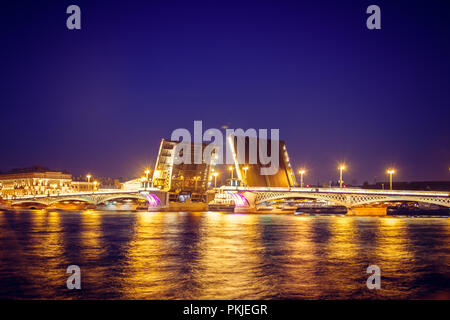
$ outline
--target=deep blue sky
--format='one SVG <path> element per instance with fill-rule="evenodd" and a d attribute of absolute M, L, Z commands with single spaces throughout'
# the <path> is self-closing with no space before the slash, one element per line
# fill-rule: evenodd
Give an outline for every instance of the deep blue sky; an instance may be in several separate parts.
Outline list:
<path fill-rule="evenodd" d="M 89 171 L 96 175 L 111 176 L 133 176 L 148 163 L 153 166 L 161 139 L 180 127 L 192 129 L 194 120 L 203 120 L 205 127 L 258 128 L 279 128 L 296 168 L 305 165 L 308 170 L 307 182 L 337 180 L 337 163 L 344 159 L 348 165 L 346 181 L 386 180 L 385 169 L 392 164 L 398 168 L 397 180 L 448 180 L 450 160 L 450 6 L 448 1 L 423 1 L 417 4 L 410 1 L 212 1 L 101 1 L 2 1 L 0 9 L 0 106 L 1 110 L 0 143 L 0 170 L 39 164 L 83 174 Z M 71 4 L 80 5 L 82 13 L 82 31 L 69 31 L 66 27 L 66 7 Z M 369 31 L 366 27 L 366 7 L 374 3 L 381 7 L 382 30 Z"/>

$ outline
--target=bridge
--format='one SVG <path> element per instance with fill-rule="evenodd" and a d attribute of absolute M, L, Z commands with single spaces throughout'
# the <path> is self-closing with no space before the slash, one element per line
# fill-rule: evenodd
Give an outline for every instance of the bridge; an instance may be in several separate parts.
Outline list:
<path fill-rule="evenodd" d="M 36 195 L 16 196 L 10 199 L 7 199 L 11 205 L 30 204 L 40 204 L 48 206 L 65 201 L 77 201 L 95 205 L 105 204 L 106 202 L 124 199 L 131 199 L 144 200 L 148 202 L 149 208 L 158 208 L 166 206 L 168 202 L 167 199 L 167 193 L 156 188 L 147 188 L 147 189 L 132 191 L 111 189 L 109 190 L 102 190 L 91 192 L 67 193 L 62 194 L 40 195 Z"/>
<path fill-rule="evenodd" d="M 235 205 L 235 211 L 242 210 L 250 211 L 255 210 L 260 206 L 266 205 L 272 201 L 283 200 L 310 199 L 329 202 L 335 205 L 344 206 L 353 214 L 358 214 L 368 210 L 363 208 L 371 207 L 373 211 L 378 211 L 377 214 L 386 214 L 386 206 L 382 203 L 389 202 L 400 202 L 413 201 L 437 205 L 446 207 L 450 207 L 450 193 L 446 192 L 420 191 L 392 190 L 355 189 L 351 188 L 326 188 L 264 187 L 233 187 L 225 186 L 220 188 L 216 195 L 226 193 L 230 195 Z"/>

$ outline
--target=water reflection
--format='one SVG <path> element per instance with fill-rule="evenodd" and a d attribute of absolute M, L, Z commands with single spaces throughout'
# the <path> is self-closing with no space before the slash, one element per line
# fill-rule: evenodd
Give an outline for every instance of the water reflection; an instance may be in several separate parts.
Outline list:
<path fill-rule="evenodd" d="M 146 212 L 56 211 L 35 210 L 31 211 L 0 212 L 0 294 L 1 298 L 169 299 L 278 299 L 289 298 L 300 299 L 355 298 L 425 298 L 448 297 L 450 256 L 448 243 L 450 238 L 450 219 L 386 218 L 331 216 L 303 216 L 227 214 L 214 212 L 196 213 L 175 212 L 171 213 Z M 366 268 L 373 263 L 382 269 L 382 290 L 371 291 L 366 288 Z M 69 264 L 80 265 L 82 272 L 82 290 L 68 290 L 66 269 Z"/>

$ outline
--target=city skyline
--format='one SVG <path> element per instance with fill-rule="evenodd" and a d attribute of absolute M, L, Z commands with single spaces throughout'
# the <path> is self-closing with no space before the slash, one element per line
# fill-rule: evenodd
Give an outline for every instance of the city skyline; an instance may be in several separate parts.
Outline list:
<path fill-rule="evenodd" d="M 381 1 L 383 28 L 372 32 L 365 27 L 365 4 L 310 4 L 287 2 L 282 4 L 226 1 L 185 3 L 173 2 L 138 2 L 132 11 L 123 2 L 117 2 L 104 10 L 106 3 L 78 1 L 83 13 L 82 30 L 70 32 L 65 26 L 67 4 L 27 4 L 27 12 L 18 3 L 8 3 L 5 9 L 8 14 L 0 21 L 4 50 L 2 54 L 2 94 L 0 100 L 5 121 L 1 129 L 3 150 L 8 150 L 0 160 L 0 171 L 37 164 L 69 170 L 77 175 L 93 172 L 101 176 L 123 177 L 134 176 L 143 168 L 155 164 L 159 142 L 177 128 L 191 129 L 193 120 L 203 120 L 206 127 L 259 128 L 280 128 L 280 137 L 288 146 L 295 171 L 303 167 L 309 169 L 306 178 L 311 183 L 338 179 L 337 165 L 342 162 L 348 163 L 347 182 L 387 181 L 386 168 L 397 168 L 395 179 L 401 181 L 448 180 L 450 157 L 449 99 L 450 63 L 446 58 L 450 52 L 448 20 L 442 7 L 449 4 L 434 3 L 421 6 Z M 437 20 L 434 11 L 439 9 L 443 16 Z"/>

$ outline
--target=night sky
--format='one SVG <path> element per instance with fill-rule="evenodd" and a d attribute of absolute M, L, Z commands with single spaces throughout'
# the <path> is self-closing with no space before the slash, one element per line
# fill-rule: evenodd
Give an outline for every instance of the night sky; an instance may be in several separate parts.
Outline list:
<path fill-rule="evenodd" d="M 38 164 L 57 169 L 66 169 L 73 173 L 118 177 L 133 177 L 148 164 L 153 167 L 161 138 L 168 138 L 175 128 L 193 129 L 193 120 L 203 120 L 204 127 L 257 128 L 279 128 L 296 169 L 304 165 L 308 171 L 305 182 L 338 180 L 338 162 L 345 161 L 348 167 L 343 180 L 357 182 L 387 180 L 385 169 L 392 165 L 398 169 L 395 180 L 450 180 L 450 1 L 353 1 L 186 1 L 161 0 L 157 1 L 4 1 L 0 6 L 0 100 L 1 114 L 0 137 L 0 171 Z M 80 5 L 82 15 L 82 29 L 74 32 L 66 28 L 66 7 L 72 4 Z M 366 29 L 366 8 L 372 4 L 380 5 L 382 30 Z"/>

